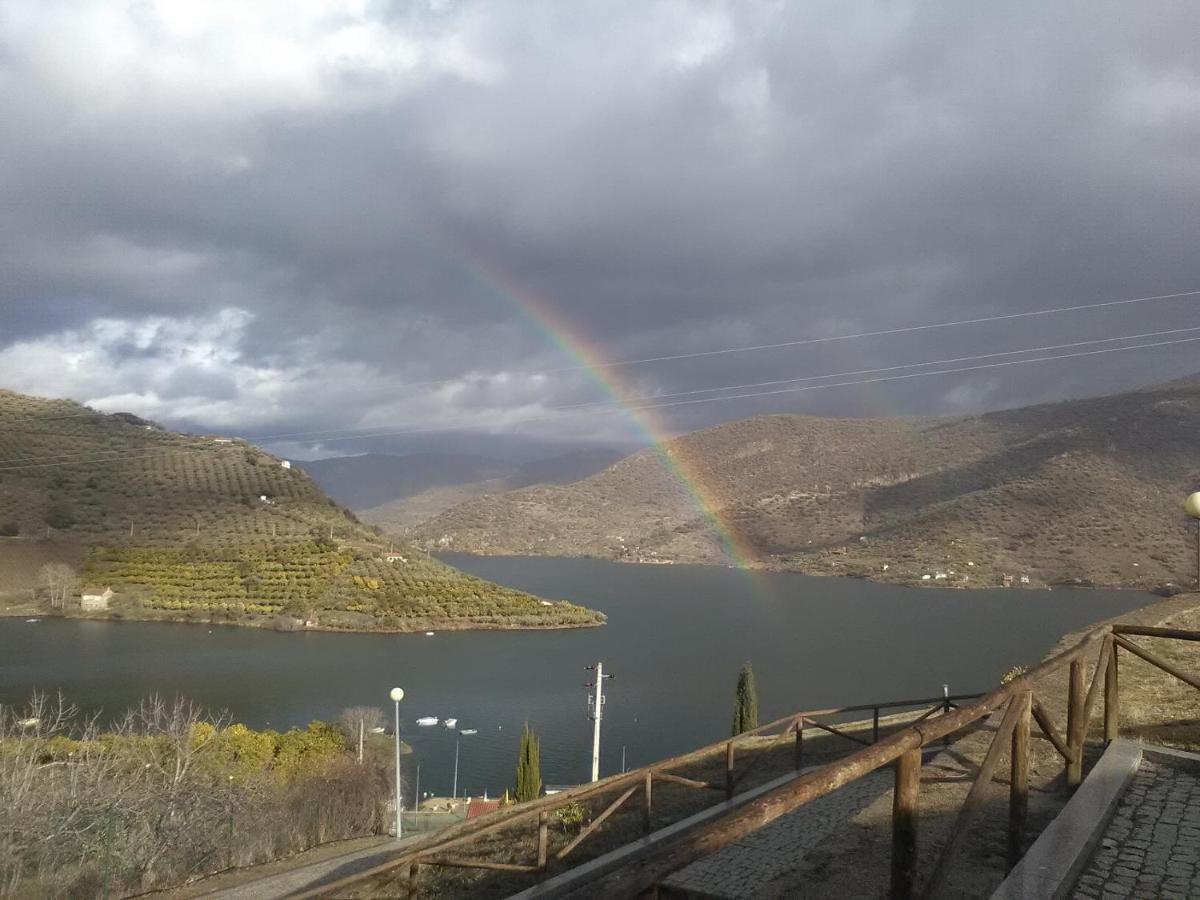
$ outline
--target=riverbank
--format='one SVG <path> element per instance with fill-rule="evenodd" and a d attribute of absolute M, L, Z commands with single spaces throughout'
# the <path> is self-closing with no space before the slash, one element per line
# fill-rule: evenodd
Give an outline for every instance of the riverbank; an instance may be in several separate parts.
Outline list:
<path fill-rule="evenodd" d="M 431 632 L 494 631 L 555 631 L 598 627 L 606 624 L 606 617 L 597 612 L 598 620 L 550 624 L 497 622 L 486 618 L 430 619 L 414 619 L 396 627 L 355 625 L 351 623 L 305 620 L 279 616 L 263 616 L 254 614 L 208 615 L 192 610 L 180 613 L 164 610 L 122 607 L 103 611 L 64 610 L 51 608 L 41 603 L 10 601 L 0 599 L 6 605 L 0 608 L 0 617 L 125 622 L 165 622 L 212 626 L 217 625 L 270 630 L 287 633 L 322 632 L 354 634 L 419 634 Z"/>
<path fill-rule="evenodd" d="M 936 563 L 910 559 L 889 562 L 886 558 L 865 556 L 861 553 L 847 554 L 838 549 L 796 557 L 771 557 L 745 560 L 737 566 L 709 558 L 701 560 L 612 556 L 555 556 L 549 553 L 511 553 L 500 551 L 460 553 L 433 553 L 435 559 L 474 557 L 489 559 L 564 559 L 627 565 L 684 566 L 698 565 L 752 572 L 771 572 L 782 575 L 804 575 L 817 578 L 843 578 L 905 588 L 936 588 L 962 590 L 1005 588 L 1024 590 L 1053 590 L 1062 588 L 1108 590 L 1134 590 L 1168 598 L 1187 590 L 1179 584 L 1135 576 L 1108 581 L 1077 577 L 1045 578 L 1033 569 L 1018 565 L 1003 569 L 973 559 L 974 554 L 960 553 L 958 563 L 944 553 Z"/>

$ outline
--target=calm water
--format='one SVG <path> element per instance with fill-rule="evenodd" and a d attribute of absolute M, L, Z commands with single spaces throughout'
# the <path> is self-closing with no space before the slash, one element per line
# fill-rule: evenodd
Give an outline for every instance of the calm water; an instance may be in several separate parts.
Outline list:
<path fill-rule="evenodd" d="M 454 733 L 413 725 L 418 716 L 458 717 L 460 728 L 477 728 L 479 734 L 461 738 L 460 792 L 496 792 L 511 784 L 521 724 L 527 719 L 542 736 L 542 774 L 548 784 L 585 781 L 590 767 L 590 722 L 586 721 L 585 666 L 601 658 L 611 673 L 604 727 L 602 773 L 619 772 L 623 746 L 629 768 L 726 736 L 735 676 L 743 660 L 754 662 L 762 721 L 798 709 L 939 694 L 944 682 L 956 693 L 989 689 L 1009 666 L 1037 661 L 1062 633 L 1152 601 L 1148 595 L 1124 592 L 906 589 L 847 579 L 825 579 L 791 575 L 748 576 L 735 570 L 709 567 L 621 565 L 588 560 L 450 557 L 448 561 L 475 574 L 548 597 L 567 598 L 606 612 L 610 623 L 603 628 L 546 632 L 489 632 L 401 635 L 282 634 L 261 630 L 181 624 L 0 620 L 0 703 L 21 702 L 33 688 L 60 689 L 80 705 L 116 712 L 150 691 L 185 694 L 252 726 L 286 727 L 336 715 L 345 706 L 376 703 L 390 709 L 387 693 L 395 683 L 405 687 L 401 725 L 421 764 L 422 790 L 449 792 L 454 754 Z"/>

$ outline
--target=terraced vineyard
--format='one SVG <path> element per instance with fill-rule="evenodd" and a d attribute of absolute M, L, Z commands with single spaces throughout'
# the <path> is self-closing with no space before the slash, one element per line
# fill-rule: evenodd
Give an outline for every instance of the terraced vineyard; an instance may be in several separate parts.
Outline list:
<path fill-rule="evenodd" d="M 566 602 L 552 603 L 463 574 L 414 548 L 384 559 L 391 542 L 328 499 L 302 470 L 241 440 L 171 433 L 130 415 L 103 415 L 68 401 L 49 400 L 0 391 L 0 543 L 48 546 L 85 552 L 84 581 L 114 588 L 118 610 L 176 617 L 254 622 L 265 617 L 295 622 L 314 620 L 323 627 L 366 629 L 414 629 L 432 627 L 551 627 L 597 624 L 603 616 Z"/>

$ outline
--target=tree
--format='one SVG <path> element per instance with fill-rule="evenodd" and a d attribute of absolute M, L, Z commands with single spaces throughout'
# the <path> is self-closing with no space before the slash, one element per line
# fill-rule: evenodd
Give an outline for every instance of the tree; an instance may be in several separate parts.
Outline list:
<path fill-rule="evenodd" d="M 46 591 L 51 607 L 61 609 L 65 608 L 67 598 L 75 592 L 77 581 L 75 571 L 71 566 L 61 563 L 48 563 L 42 566 L 39 572 L 39 584 Z"/>
<path fill-rule="evenodd" d="M 349 744 L 357 747 L 357 758 L 359 763 L 363 763 L 363 750 L 365 735 L 376 728 L 383 727 L 385 723 L 385 713 L 377 707 L 363 706 L 355 706 L 342 710 L 337 719 L 337 725 L 346 737 Z"/>
<path fill-rule="evenodd" d="M 523 802 L 535 799 L 540 796 L 542 784 L 540 774 L 540 741 L 537 735 L 529 729 L 526 721 L 521 739 L 516 775 L 516 784 L 514 795 L 517 802 Z"/>
<path fill-rule="evenodd" d="M 750 662 L 746 662 L 739 672 L 735 695 L 732 725 L 732 734 L 736 735 L 758 727 L 758 707 L 753 672 Z"/>

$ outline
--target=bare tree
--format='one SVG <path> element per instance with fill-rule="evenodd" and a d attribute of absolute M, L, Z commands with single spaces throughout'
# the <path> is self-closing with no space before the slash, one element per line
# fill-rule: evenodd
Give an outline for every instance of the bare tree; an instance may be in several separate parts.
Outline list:
<path fill-rule="evenodd" d="M 300 767 L 281 775 L 271 758 L 248 766 L 237 756 L 241 734 L 188 701 L 151 698 L 102 731 L 94 718 L 85 717 L 63 700 L 36 694 L 29 705 L 20 709 L 0 704 L 0 896 L 91 896 L 134 893 L 175 884 L 236 865 L 254 864 L 304 850 L 319 842 L 377 833 L 386 827 L 387 768 L 356 764 L 345 754 L 328 757 L 318 768 Z"/>
<path fill-rule="evenodd" d="M 52 608 L 64 609 L 68 598 L 72 596 L 77 589 L 78 581 L 75 570 L 63 562 L 43 564 L 39 572 L 39 583 L 46 593 Z"/>
<path fill-rule="evenodd" d="M 383 727 L 386 719 L 384 712 L 379 707 L 361 706 L 354 706 L 342 710 L 337 719 L 337 724 L 350 743 L 357 743 L 357 758 L 359 763 L 363 763 L 363 751 L 365 734 L 373 729 Z"/>

